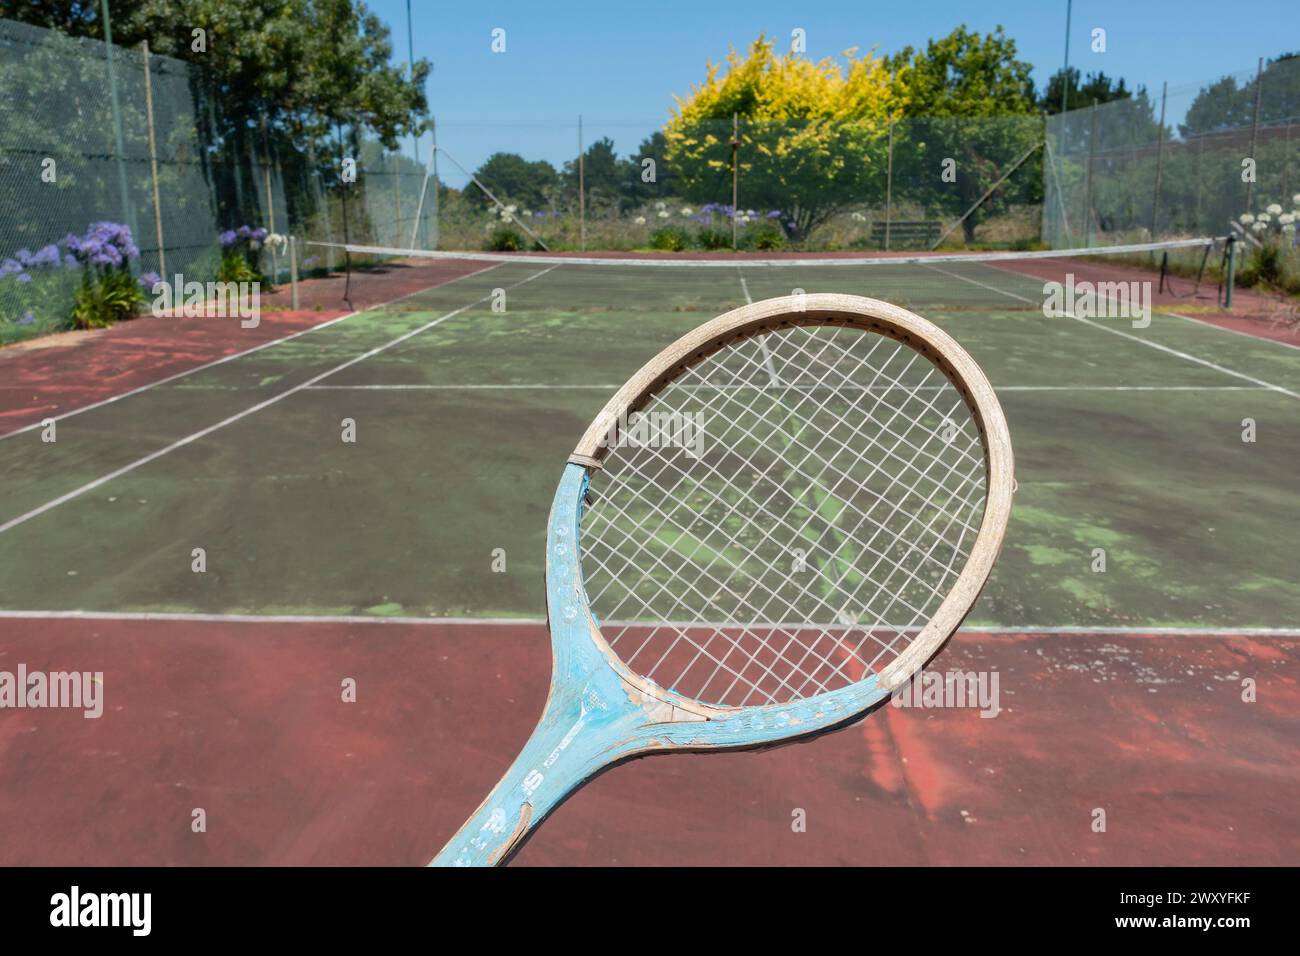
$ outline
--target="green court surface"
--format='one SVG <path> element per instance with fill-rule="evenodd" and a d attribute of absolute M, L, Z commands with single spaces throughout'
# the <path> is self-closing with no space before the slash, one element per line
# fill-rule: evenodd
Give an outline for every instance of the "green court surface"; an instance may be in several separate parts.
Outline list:
<path fill-rule="evenodd" d="M 1003 555 L 970 622 L 1016 629 L 1076 626 L 1294 627 L 1300 618 L 1295 543 L 1300 537 L 1300 350 L 1159 312 L 1145 330 L 1119 319 L 1044 318 L 1041 281 L 987 264 L 866 270 L 834 268 L 635 269 L 510 262 L 60 421 L 53 445 L 32 430 L 0 440 L 0 608 L 7 610 L 542 617 L 542 550 L 547 510 L 567 453 L 614 389 L 651 356 L 689 329 L 733 307 L 799 289 L 867 294 L 909 306 L 952 333 L 985 368 L 1006 409 L 1016 454 L 1019 489 Z M 193 548 L 206 549 L 207 573 L 191 571 Z M 356 422 L 356 443 L 340 440 L 345 418 Z M 505 573 L 492 571 L 495 549 L 505 551 Z M 1105 549 L 1106 571 L 1093 571 L 1095 549 Z M 1254 420 L 1255 442 L 1241 440 L 1245 419 Z"/>

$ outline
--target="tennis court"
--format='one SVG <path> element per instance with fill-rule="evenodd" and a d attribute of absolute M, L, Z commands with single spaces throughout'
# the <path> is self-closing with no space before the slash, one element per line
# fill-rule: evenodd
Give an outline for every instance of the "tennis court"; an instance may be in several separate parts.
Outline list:
<path fill-rule="evenodd" d="M 1018 492 L 1003 555 L 965 628 L 937 667 L 999 668 L 1007 695 L 998 721 L 965 712 L 892 710 L 856 729 L 772 753 L 644 761 L 588 787 L 519 859 L 558 862 L 799 862 L 837 845 L 848 862 L 871 835 L 930 862 L 1282 862 L 1273 834 L 1293 833 L 1300 586 L 1293 543 L 1300 538 L 1300 351 L 1294 344 L 1201 321 L 1216 310 L 1203 299 L 1159 295 L 1148 327 L 1127 318 L 1045 317 L 1043 282 L 1067 272 L 1119 281 L 1151 274 L 1101 257 L 836 265 L 815 260 L 777 267 L 736 259 L 725 269 L 696 263 L 651 268 L 526 257 L 463 263 L 427 282 L 411 281 L 420 264 L 394 261 L 356 277 L 356 287 L 379 304 L 352 312 L 274 318 L 244 347 L 237 319 L 168 320 L 228 324 L 224 354 L 196 352 L 191 368 L 110 391 L 114 401 L 58 407 L 55 442 L 43 440 L 44 398 L 78 387 L 96 341 L 42 357 L 40 371 L 23 373 L 27 355 L 3 358 L 7 433 L 0 441 L 0 650 L 8 661 L 104 670 L 110 708 L 116 695 L 128 718 L 114 723 L 34 710 L 24 726 L 9 722 L 0 745 L 26 781 L 3 798 L 23 807 L 31 832 L 11 845 L 5 862 L 422 862 L 457 826 L 512 755 L 541 707 L 549 655 L 543 615 L 545 514 L 565 456 L 605 400 L 629 375 L 672 340 L 730 308 L 797 291 L 865 294 L 915 309 L 953 335 L 987 372 L 1006 411 L 1016 452 Z M 746 856 L 751 837 L 765 828 L 788 837 L 791 806 L 827 823 L 805 842 L 763 841 Z M 1102 841 L 1088 830 L 1092 806 L 1117 806 L 1125 839 Z M 187 830 L 193 806 L 224 808 L 200 845 Z M 67 833 L 78 807 L 105 808 L 101 822 L 80 820 L 82 843 Z M 360 682 L 359 704 L 337 704 L 340 679 Z M 1174 827 L 1195 857 L 1161 853 Z M 1259 683 L 1258 702 L 1241 703 L 1241 679 Z M 676 838 L 651 818 L 674 811 Z M 206 572 L 192 570 L 194 548 L 206 552 Z M 687 843 L 683 827 L 717 838 Z M 87 860 L 84 830 L 101 834 Z"/>

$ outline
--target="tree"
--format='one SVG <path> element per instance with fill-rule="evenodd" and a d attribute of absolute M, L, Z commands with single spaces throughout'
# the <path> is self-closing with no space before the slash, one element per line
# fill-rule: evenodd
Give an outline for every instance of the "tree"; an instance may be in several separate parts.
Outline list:
<path fill-rule="evenodd" d="M 775 55 L 772 43 L 760 35 L 743 58 L 734 50 L 728 55 L 725 74 L 717 64 L 708 64 L 705 81 L 679 99 L 665 128 L 666 158 L 675 170 L 683 197 L 701 202 L 730 202 L 732 119 L 737 115 L 742 122 L 738 157 L 743 205 L 782 212 L 804 235 L 838 210 L 879 191 L 884 172 L 883 145 L 890 117 L 901 111 L 901 100 L 881 58 L 846 50 L 843 64 L 830 58 L 815 62 L 792 54 Z"/>
<path fill-rule="evenodd" d="M 662 131 L 655 131 L 638 146 L 635 151 L 620 163 L 619 173 L 620 181 L 619 185 L 620 207 L 622 211 L 636 208 L 658 199 L 676 196 L 677 178 L 673 165 L 667 158 L 668 140 Z M 653 181 L 643 180 L 643 172 L 648 168 L 642 165 L 646 159 L 653 161 Z"/>
<path fill-rule="evenodd" d="M 593 208 L 617 206 L 623 173 L 616 155 L 613 141 L 607 137 L 603 137 L 587 147 L 583 155 L 582 181 L 586 191 L 588 204 Z M 577 161 L 567 161 L 561 177 L 566 194 L 573 197 L 577 196 L 579 184 L 579 170 Z"/>
<path fill-rule="evenodd" d="M 1090 107 L 1094 102 L 1102 104 L 1117 100 L 1130 98 L 1133 94 L 1127 87 L 1123 78 L 1114 81 L 1102 71 L 1088 75 L 1081 80 L 1080 72 L 1076 67 L 1059 70 L 1051 76 L 1040 100 L 1042 111 L 1052 115 L 1062 112 L 1062 93 L 1066 94 L 1065 112 Z M 1139 95 L 1145 95 L 1145 88 L 1138 87 Z M 1068 88 L 1063 88 L 1068 78 Z"/>
<path fill-rule="evenodd" d="M 513 203 L 529 210 L 537 210 L 548 205 L 559 187 L 559 177 L 554 167 L 547 160 L 529 161 L 514 153 L 499 152 L 490 156 L 475 172 L 475 177 L 481 182 L 503 203 Z M 466 188 L 470 195 L 479 191 L 472 185 Z M 490 200 L 483 196 L 483 201 L 490 204 Z"/>
<path fill-rule="evenodd" d="M 1255 78 L 1240 83 L 1232 76 L 1225 76 L 1197 92 L 1180 129 L 1185 136 L 1249 127 L 1253 124 L 1257 88 Z M 1267 61 L 1260 77 L 1259 120 L 1262 126 L 1293 120 L 1300 110 L 1300 53 L 1288 53 Z"/>
<path fill-rule="evenodd" d="M 268 136 L 281 137 L 300 150 L 311 144 L 321 151 L 338 125 L 360 125 L 375 133 L 388 149 L 395 149 L 398 138 L 422 130 L 427 107 L 423 88 L 431 66 L 425 59 L 416 62 L 409 73 L 390 62 L 392 51 L 388 28 L 359 0 L 112 0 L 112 30 L 115 46 L 136 47 L 145 39 L 153 52 L 189 62 L 202 69 L 204 91 L 214 104 L 219 136 L 238 136 L 237 131 L 266 127 Z M 100 3 L 89 0 L 0 0 L 0 16 L 82 37 L 104 39 Z M 204 44 L 196 50 L 195 30 L 203 31 Z"/>
<path fill-rule="evenodd" d="M 908 116 L 895 131 L 894 165 L 896 194 L 947 216 L 966 216 L 961 222 L 966 242 L 973 242 L 977 225 L 993 212 L 1002 211 L 1015 202 L 1033 203 L 1041 200 L 1041 158 L 1033 155 L 1041 134 L 1029 64 L 1017 58 L 1015 42 L 999 27 L 984 36 L 961 25 L 943 38 L 930 41 L 923 52 L 908 47 L 888 59 Z M 1020 161 L 1016 171 L 976 208 L 972 206 Z M 945 167 L 956 179 L 944 179 Z"/>

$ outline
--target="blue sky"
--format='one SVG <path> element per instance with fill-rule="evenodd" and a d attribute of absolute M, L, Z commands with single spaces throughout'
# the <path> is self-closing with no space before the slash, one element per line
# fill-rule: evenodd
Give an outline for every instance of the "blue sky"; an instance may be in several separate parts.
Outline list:
<path fill-rule="evenodd" d="M 446 3 L 411 0 L 415 54 L 435 63 L 428 89 L 442 147 L 471 170 L 498 149 L 559 163 L 577 153 L 577 116 L 583 115 L 586 142 L 607 134 L 624 155 L 666 119 L 675 94 L 683 95 L 703 77 L 707 61 L 722 61 L 731 47 L 743 49 L 762 31 L 785 46 L 794 27 L 805 29 L 810 57 L 836 56 L 849 47 L 890 52 L 945 34 L 960 23 L 985 32 L 1000 24 L 1016 42 L 1021 57 L 1033 64 L 1038 86 L 1063 63 L 1066 0 L 869 0 L 817 2 L 636 0 Z M 1086 72 L 1101 70 L 1159 94 L 1162 81 L 1170 83 L 1169 118 L 1178 120 L 1198 85 L 1223 74 L 1252 70 L 1258 58 L 1300 49 L 1295 0 L 1253 0 L 1248 4 L 1223 4 L 1221 0 L 1074 0 L 1069 62 Z M 391 26 L 397 60 L 407 59 L 406 0 L 366 0 L 371 9 Z M 1106 30 L 1107 52 L 1090 52 L 1091 32 L 1097 26 Z M 506 30 L 506 53 L 491 52 L 491 30 Z M 440 177 L 455 186 L 465 179 L 440 162 Z"/>

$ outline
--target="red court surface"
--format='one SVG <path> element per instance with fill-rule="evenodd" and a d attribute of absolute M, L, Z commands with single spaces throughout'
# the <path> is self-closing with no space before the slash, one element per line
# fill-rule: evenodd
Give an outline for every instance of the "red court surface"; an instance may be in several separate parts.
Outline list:
<path fill-rule="evenodd" d="M 358 310 L 372 308 L 484 269 L 484 264 L 459 261 L 431 260 L 358 270 L 349 280 L 340 273 L 300 283 L 299 310 L 291 310 L 290 290 L 286 285 L 261 297 L 263 312 L 256 327 L 244 328 L 238 318 L 181 318 L 169 316 L 144 316 L 106 329 L 61 333 L 0 349 L 0 435 L 115 397 L 284 338 Z"/>
<path fill-rule="evenodd" d="M 653 756 L 609 770 L 561 806 L 515 858 L 521 865 L 785 864 L 1203 865 L 1294 864 L 1300 859 L 1300 762 L 1296 758 L 1300 727 L 1300 639 L 1161 635 L 991 635 L 971 631 L 957 636 L 931 667 L 998 672 L 1002 713 L 987 720 L 972 709 L 879 709 L 865 721 L 812 741 L 761 752 Z M 0 669 L 103 671 L 104 714 L 96 720 L 71 711 L 15 710 L 0 721 L 0 757 L 7 779 L 0 791 L 0 864 L 405 865 L 426 863 L 488 792 L 532 729 L 546 695 L 550 663 L 545 628 L 535 625 L 120 620 L 6 617 L 0 620 Z M 358 702 L 341 702 L 341 681 L 356 679 Z M 207 833 L 190 832 L 193 809 L 206 810 Z M 1256 680 L 1258 701 L 1242 701 L 1242 679 Z M 1092 832 L 1094 808 L 1106 810 L 1106 833 Z M 790 827 L 796 808 L 806 812 L 806 833 Z"/>

